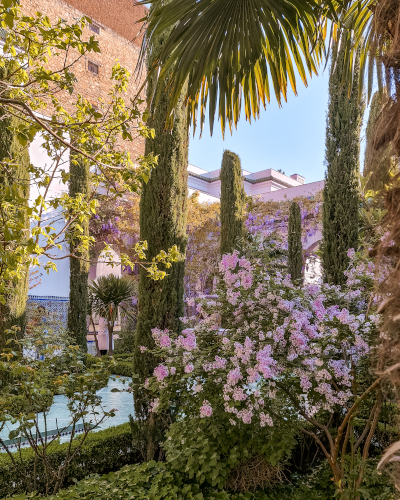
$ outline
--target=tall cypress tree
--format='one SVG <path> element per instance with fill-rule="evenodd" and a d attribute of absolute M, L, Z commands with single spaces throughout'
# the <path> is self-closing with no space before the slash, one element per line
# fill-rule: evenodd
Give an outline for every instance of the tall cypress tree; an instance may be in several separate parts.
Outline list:
<path fill-rule="evenodd" d="M 347 256 L 348 248 L 357 248 L 358 230 L 358 207 L 359 203 L 358 186 L 361 121 L 364 107 L 363 100 L 359 99 L 358 88 L 359 56 L 356 57 L 354 82 L 349 97 L 349 90 L 347 85 L 343 84 L 344 58 L 344 47 L 338 53 L 336 64 L 332 65 L 329 83 L 329 100 L 327 118 L 325 163 L 327 168 L 325 178 L 323 212 L 323 225 L 322 258 L 324 277 L 326 281 L 335 284 L 340 284 L 344 282 L 344 272 L 348 265 L 349 260 Z"/>
<path fill-rule="evenodd" d="M 24 200 L 29 201 L 30 183 L 28 167 L 30 161 L 28 147 L 22 148 L 16 137 L 10 129 L 18 126 L 19 120 L 16 118 L 0 112 L 0 162 L 9 158 L 11 162 L 19 161 L 19 166 L 13 170 L 11 177 L 0 176 L 0 182 L 3 188 L 7 185 L 13 183 L 18 186 L 18 193 Z M 6 339 L 5 331 L 13 326 L 20 327 L 22 336 L 26 325 L 26 304 L 28 292 L 29 270 L 27 267 L 24 277 L 10 284 L 8 293 L 5 298 L 5 304 L 0 304 L 0 353 L 6 345 L 7 337 Z M 29 220 L 25 213 L 26 227 L 29 228 Z M 0 69 L 0 80 L 2 77 L 6 69 Z"/>
<path fill-rule="evenodd" d="M 185 254 L 187 241 L 186 230 L 188 189 L 187 185 L 188 145 L 188 124 L 186 110 L 182 100 L 176 110 L 173 131 L 166 130 L 165 126 L 169 104 L 169 95 L 167 91 L 162 91 L 156 108 L 146 124 L 155 129 L 155 137 L 146 139 L 145 154 L 153 153 L 158 156 L 158 162 L 147 184 L 143 184 L 140 203 L 140 239 L 148 242 L 147 260 L 151 260 L 162 250 L 167 250 L 176 244 L 183 257 L 170 268 L 166 277 L 161 281 L 151 281 L 144 269 L 140 269 L 137 321 L 133 370 L 138 376 L 138 383 L 143 383 L 145 379 L 153 374 L 153 370 L 159 361 L 147 351 L 141 353 L 140 346 L 154 348 L 154 342 L 151 331 L 155 327 L 177 332 L 182 328 L 179 318 L 184 315 L 184 286 Z M 148 417 L 148 402 L 140 391 L 134 389 L 134 397 L 136 416 L 142 420 Z M 148 59 L 148 67 L 152 66 L 169 34 L 167 32 L 154 41 Z M 150 101 L 156 82 L 154 73 L 147 87 L 148 101 Z M 150 460 L 153 452 L 149 450 L 147 455 Z"/>
<path fill-rule="evenodd" d="M 89 257 L 89 251 L 85 250 L 76 253 L 77 256 L 86 259 L 70 258 L 70 288 L 68 318 L 68 329 L 71 336 L 75 339 L 77 344 L 85 351 L 87 351 L 87 327 L 88 289 Z M 90 174 L 88 162 L 82 158 L 76 155 L 71 155 L 70 169 L 69 193 L 72 198 L 79 194 L 88 196 L 90 188 Z M 81 223 L 85 236 L 89 236 L 89 221 Z M 71 240 L 70 247 L 70 251 L 74 252 L 76 248 L 77 242 Z"/>
<path fill-rule="evenodd" d="M 220 215 L 221 219 L 221 226 L 220 249 L 221 255 L 232 252 L 236 247 L 238 238 L 242 237 L 242 220 L 245 196 L 242 175 L 240 158 L 234 153 L 225 149 L 223 156 L 220 175 L 221 185 Z"/>
<path fill-rule="evenodd" d="M 290 204 L 288 227 L 288 266 L 292 281 L 297 284 L 301 284 L 303 280 L 302 272 L 303 262 L 301 234 L 301 214 L 299 205 L 295 201 Z"/>

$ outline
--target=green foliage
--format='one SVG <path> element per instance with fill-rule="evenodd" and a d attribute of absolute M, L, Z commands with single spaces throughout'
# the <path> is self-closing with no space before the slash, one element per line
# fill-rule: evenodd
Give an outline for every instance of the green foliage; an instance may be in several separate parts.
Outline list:
<path fill-rule="evenodd" d="M 225 150 L 223 156 L 220 175 L 221 185 L 220 213 L 221 225 L 220 250 L 221 255 L 232 252 L 237 246 L 237 241 L 242 236 L 243 226 L 243 214 L 245 194 L 243 184 L 240 158 L 233 152 Z"/>
<path fill-rule="evenodd" d="M 0 117 L 16 117 L 10 131 L 22 150 L 40 134 L 41 148 L 48 157 L 46 164 L 41 166 L 28 165 L 31 184 L 39 194 L 28 204 L 26 174 L 21 174 L 27 161 L 14 151 L 11 158 L 0 158 L 0 178 L 8 180 L 1 183 L 0 196 L 1 237 L 0 258 L 0 302 L 5 305 L 8 293 L 15 283 L 25 281 L 28 265 L 42 267 L 48 272 L 56 269 L 54 251 L 59 250 L 65 240 L 72 242 L 75 255 L 85 255 L 93 241 L 87 234 L 85 226 L 96 210 L 97 202 L 95 194 L 99 185 L 118 198 L 128 191 L 138 192 L 147 180 L 157 160 L 152 153 L 132 159 L 126 148 L 117 146 L 126 141 L 132 142 L 138 136 L 143 138 L 154 137 L 154 131 L 146 126 L 147 113 L 142 113 L 142 102 L 138 95 L 131 99 L 126 98 L 130 74 L 116 62 L 110 74 L 110 88 L 105 99 L 93 104 L 75 92 L 76 77 L 74 73 L 77 61 L 91 53 L 97 53 L 101 50 L 94 36 L 87 37 L 85 26 L 91 22 L 89 18 L 83 17 L 70 23 L 60 19 L 53 23 L 39 12 L 31 17 L 21 15 L 19 0 L 1 0 L 0 5 L 0 26 L 7 32 L 0 60 L 0 67 L 4 70 L 0 92 Z M 80 182 L 72 170 L 80 165 L 72 165 L 71 187 L 75 197 L 63 192 L 55 197 L 52 183 L 67 182 L 71 175 L 64 167 L 70 152 L 86 163 L 84 168 L 90 168 L 92 188 L 90 195 L 85 191 L 85 178 Z M 180 257 L 175 247 L 159 251 L 146 268 L 151 278 L 158 280 L 164 278 L 165 272 L 158 269 L 159 263 L 167 268 Z M 76 97 L 70 102 L 73 112 L 69 113 L 60 105 L 59 96 L 66 92 Z M 76 313 L 74 330 L 82 332 L 82 303 Z M 139 242 L 137 246 L 138 259 L 145 261 L 146 242 Z M 133 263 L 127 255 L 121 253 L 120 260 L 123 265 L 134 267 Z M 83 283 L 81 274 L 85 269 L 73 270 L 78 282 Z M 60 226 L 53 228 L 55 219 Z M 56 217 L 48 216 L 51 211 Z M 52 63 L 49 70 L 49 57 Z"/>
<path fill-rule="evenodd" d="M 172 473 L 166 463 L 152 461 L 138 465 L 127 466 L 116 472 L 99 478 L 97 474 L 82 481 L 68 490 L 61 491 L 56 495 L 48 498 L 63 500 L 86 498 L 84 499 L 124 500 L 128 499 L 147 500 L 202 500 L 204 497 L 197 484 L 184 484 L 182 476 Z M 228 500 L 228 496 L 216 497 L 211 496 L 206 498 Z M 38 498 L 34 496 L 32 497 L 21 496 L 20 500 L 27 498 Z"/>
<path fill-rule="evenodd" d="M 64 481 L 64 486 L 67 487 L 91 474 L 104 474 L 110 471 L 117 470 L 127 464 L 136 463 L 139 459 L 139 455 L 132 447 L 132 437 L 129 424 L 124 424 L 89 434 L 73 461 L 69 464 Z M 9 456 L 4 453 L 0 453 L 0 497 L 2 498 L 27 491 L 29 478 L 33 475 L 33 471 L 36 470 L 37 478 L 37 491 L 44 494 L 46 489 L 46 474 L 42 463 L 36 460 L 31 448 L 21 449 L 21 458 L 27 475 L 18 474 Z M 68 454 L 69 442 L 63 443 L 54 442 L 50 447 L 47 458 L 52 468 L 60 467 Z M 72 443 L 72 451 L 75 451 L 79 443 L 79 435 Z"/>
<path fill-rule="evenodd" d="M 154 112 L 147 121 L 147 126 L 155 129 L 155 137 L 147 137 L 145 148 L 146 155 L 151 151 L 158 159 L 157 167 L 152 171 L 149 181 L 143 187 L 140 202 L 140 238 L 148 242 L 150 259 L 163 249 L 176 245 L 180 255 L 177 262 L 161 283 L 148 280 L 144 269 L 140 268 L 140 276 L 135 350 L 134 355 L 134 373 L 138 375 L 141 384 L 151 374 L 157 363 L 153 355 L 148 352 L 141 353 L 140 346 L 154 348 L 154 342 L 150 330 L 156 327 L 176 331 L 182 328 L 179 318 L 184 315 L 184 282 L 185 266 L 187 207 L 188 122 L 183 100 L 180 100 L 175 113 L 175 122 L 172 131 L 166 130 L 165 125 L 169 103 L 169 92 L 163 92 Z M 169 33 L 163 33 L 153 41 L 148 57 L 148 68 L 154 64 Z M 135 414 L 147 418 L 147 401 L 135 392 Z M 149 81 L 147 89 L 148 102 L 150 102 L 157 81 L 154 73 Z"/>
<path fill-rule="evenodd" d="M 316 466 L 305 475 L 293 474 L 290 478 L 290 483 L 279 485 L 265 497 L 261 497 L 265 500 L 331 500 L 334 498 L 341 498 L 348 500 L 356 498 L 359 500 L 395 500 L 395 494 L 396 490 L 388 472 L 379 473 L 376 469 L 377 459 L 369 459 L 367 464 L 365 480 L 362 488 L 357 491 L 359 496 L 353 497 L 351 492 L 345 493 L 343 497 L 339 497 L 335 493 L 335 486 L 332 479 L 332 474 L 327 464 Z"/>
<path fill-rule="evenodd" d="M 70 287 L 68 317 L 68 329 L 71 335 L 84 352 L 87 350 L 87 321 L 88 299 L 88 277 L 90 264 L 89 261 L 89 249 L 85 247 L 80 249 L 79 241 L 70 240 L 70 253 L 72 257 L 70 259 Z M 74 198 L 80 194 L 88 200 L 90 196 L 90 176 L 89 163 L 86 159 L 80 158 L 75 155 L 71 155 L 70 168 L 69 195 Z M 86 238 L 89 238 L 89 220 L 83 215 L 76 219 L 81 228 L 81 235 Z M 76 246 L 79 250 L 75 253 Z"/>
<path fill-rule="evenodd" d="M 0 162 L 8 163 L 18 159 L 18 163 L 12 171 L 0 169 L 0 200 L 3 211 L 12 192 L 20 200 L 21 204 L 26 204 L 29 199 L 30 186 L 29 177 L 29 152 L 27 146 L 22 147 L 13 131 L 22 121 L 0 108 Z M 15 277 L 9 282 L 4 299 L 4 303 L 0 301 L 0 351 L 4 348 L 7 339 L 5 331 L 13 326 L 18 326 L 24 332 L 26 320 L 25 307 L 28 290 L 28 265 L 21 268 L 22 273 L 19 279 Z M 30 227 L 26 211 L 21 208 L 15 214 L 20 224 L 21 231 Z M 0 76 L 2 80 L 7 77 L 8 72 L 6 68 L 0 68 Z M 7 239 L 7 235 L 2 228 L 0 232 L 2 240 Z M 20 234 L 22 244 L 25 240 L 24 235 Z"/>
<path fill-rule="evenodd" d="M 126 358 L 120 358 L 113 356 L 114 360 L 112 364 L 111 364 L 109 368 L 109 372 L 113 375 L 128 377 L 132 377 L 132 353 Z M 88 369 L 94 366 L 99 362 L 99 358 L 88 354 L 86 358 L 85 364 Z M 101 360 L 102 359 L 107 359 L 107 356 L 102 356 Z"/>
<path fill-rule="evenodd" d="M 121 355 L 125 355 L 133 358 L 133 354 L 135 345 L 135 331 L 123 330 L 118 333 L 119 339 L 115 340 L 114 353 L 115 359 Z"/>
<path fill-rule="evenodd" d="M 362 115 L 364 107 L 363 100 L 359 99 L 358 88 L 355 80 L 349 98 L 347 86 L 343 85 L 343 75 L 345 70 L 344 53 L 346 48 L 342 48 L 336 61 L 336 65 L 332 65 L 329 83 L 329 102 L 326 132 L 326 149 L 325 160 L 327 169 L 323 197 L 323 237 L 321 253 L 324 277 L 327 282 L 334 284 L 342 284 L 344 280 L 344 273 L 349 263 L 347 252 L 349 248 L 357 249 L 358 233 L 358 209 L 359 201 L 358 186 L 359 166 L 360 134 Z M 359 54 L 355 62 L 355 67 L 359 69 Z"/>
<path fill-rule="evenodd" d="M 132 377 L 133 369 L 132 364 L 132 360 L 129 360 L 125 362 L 117 362 L 113 367 L 112 371 L 114 375 L 124 376 L 128 377 Z"/>
<path fill-rule="evenodd" d="M 295 202 L 293 202 L 290 207 L 289 213 L 288 230 L 288 270 L 293 282 L 298 284 L 302 284 L 302 274 L 303 260 L 301 236 L 301 214 L 299 205 Z"/>
<path fill-rule="evenodd" d="M 335 489 L 328 468 L 324 467 L 317 467 L 306 476 L 293 475 L 288 482 L 265 491 L 261 490 L 244 494 L 234 494 L 224 490 L 219 490 L 199 483 L 172 469 L 169 463 L 151 461 L 142 464 L 128 465 L 116 472 L 112 472 L 101 477 L 97 474 L 87 477 L 70 488 L 65 490 L 61 490 L 58 494 L 47 498 L 54 500 L 75 500 L 79 499 L 96 500 L 129 500 L 133 499 L 144 500 L 332 500 L 335 496 Z M 369 474 L 366 489 L 360 492 L 360 500 L 395 500 L 395 490 L 387 473 L 378 475 L 375 469 L 377 462 L 371 460 L 368 469 Z M 37 495 L 17 495 L 14 500 L 40 499 Z"/>
<path fill-rule="evenodd" d="M 38 478 L 35 472 L 21 455 L 21 442 L 27 442 L 33 455 L 36 469 L 43 468 L 45 475 L 45 493 L 57 492 L 63 482 L 69 466 L 75 460 L 89 433 L 108 418 L 115 415 L 115 409 L 107 409 L 102 406 L 98 391 L 108 383 L 111 362 L 106 359 L 99 360 L 88 369 L 84 364 L 84 355 L 76 345 L 71 345 L 71 339 L 61 331 L 54 331 L 49 324 L 31 330 L 24 339 L 15 338 L 13 348 L 5 350 L 0 357 L 0 372 L 5 374 L 5 383 L 0 386 L 0 431 L 4 437 L 0 437 L 0 449 L 6 453 L 13 466 L 14 473 L 25 479 L 26 491 L 36 491 Z M 63 424 L 55 429 L 49 428 L 49 412 L 55 395 L 62 395 L 66 398 Z M 54 445 L 64 432 L 71 432 L 69 440 L 70 446 L 66 448 L 62 461 L 53 463 L 49 458 Z M 17 453 L 13 453 L 7 447 L 3 432 L 8 428 L 8 440 L 13 440 L 17 447 Z M 40 413 L 44 424 L 44 429 L 52 432 L 43 432 L 36 417 Z M 77 427 L 83 424 L 82 433 L 74 440 Z"/>
<path fill-rule="evenodd" d="M 295 427 L 287 425 L 257 429 L 250 425 L 240 424 L 234 427 L 229 422 L 229 417 L 220 412 L 212 419 L 193 418 L 177 421 L 170 426 L 164 446 L 166 453 L 166 459 L 172 470 L 179 472 L 184 475 L 190 480 L 194 479 L 204 487 L 211 487 L 223 490 L 230 474 L 237 466 L 257 454 L 264 456 L 269 463 L 274 466 L 288 458 L 295 443 Z"/>
<path fill-rule="evenodd" d="M 211 135 L 216 114 L 220 121 L 223 134 L 227 121 L 232 133 L 233 123 L 236 127 L 242 110 L 248 120 L 255 119 L 259 116 L 261 103 L 264 107 L 274 93 L 278 103 L 287 98 L 288 81 L 296 94 L 296 75 L 306 84 L 308 74 L 317 73 L 317 69 L 325 53 L 324 41 L 327 30 L 320 29 L 321 15 L 327 5 L 333 10 L 336 3 L 342 6 L 342 2 L 303 0 L 275 1 L 255 0 L 204 0 L 197 2 L 190 0 L 180 0 L 179 8 L 171 9 L 166 3 L 154 2 L 157 8 L 150 10 L 147 31 L 150 41 L 173 28 L 172 34 L 165 42 L 155 70 L 160 69 L 161 90 L 172 95 L 168 116 L 172 124 L 175 116 L 178 99 L 183 90 L 187 94 L 188 112 L 195 126 L 199 114 L 201 130 L 204 126 L 208 106 Z M 175 69 L 173 81 L 165 80 L 171 68 Z M 189 79 L 190 85 L 185 87 Z"/>
<path fill-rule="evenodd" d="M 91 298 L 91 302 L 93 311 L 111 322 L 116 322 L 118 311 L 118 307 L 123 307 L 123 303 L 132 297 L 136 290 L 136 282 L 129 276 L 119 277 L 111 274 L 107 276 L 102 276 L 97 279 L 97 281 L 92 281 L 89 287 L 89 291 Z"/>

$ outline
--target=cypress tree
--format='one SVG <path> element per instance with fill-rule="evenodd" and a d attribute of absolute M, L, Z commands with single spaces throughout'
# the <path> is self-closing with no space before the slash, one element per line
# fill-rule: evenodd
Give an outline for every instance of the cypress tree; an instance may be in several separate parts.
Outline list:
<path fill-rule="evenodd" d="M 7 178 L 1 174 L 0 182 L 2 187 L 13 182 L 18 186 L 18 193 L 24 200 L 29 201 L 30 185 L 28 166 L 30 161 L 28 147 L 22 147 L 13 133 L 10 129 L 18 126 L 19 121 L 17 117 L 7 116 L 3 111 L 0 115 L 0 162 L 9 158 L 13 161 L 19 160 L 19 164 L 12 174 L 12 178 Z M 5 298 L 5 304 L 0 304 L 0 353 L 6 345 L 6 340 L 5 331 L 13 326 L 20 327 L 21 335 L 24 333 L 26 324 L 26 304 L 28 292 L 29 270 L 27 267 L 24 277 L 10 284 L 9 291 Z M 25 215 L 26 223 L 26 227 L 29 228 L 29 218 Z M 3 75 L 4 69 L 0 71 L 0 79 Z"/>
<path fill-rule="evenodd" d="M 376 92 L 372 98 L 371 103 L 368 121 L 366 129 L 366 143 L 363 176 L 370 176 L 368 183 L 368 188 L 378 192 L 383 189 L 385 185 L 388 185 L 391 179 L 391 175 L 396 173 L 399 165 L 392 142 L 384 145 L 376 150 L 374 147 L 374 141 L 377 130 L 379 126 L 378 119 L 384 106 L 387 101 L 387 94 L 385 91 L 382 101 L 378 92 Z"/>
<path fill-rule="evenodd" d="M 358 208 L 359 202 L 358 187 L 360 140 L 360 130 L 364 105 L 358 94 L 359 54 L 356 59 L 354 82 L 350 93 L 347 85 L 343 84 L 344 58 L 344 47 L 338 53 L 336 65 L 332 65 L 329 83 L 329 97 L 326 132 L 326 150 L 325 159 L 326 171 L 324 191 L 323 216 L 322 262 L 325 281 L 334 284 L 340 284 L 344 282 L 344 272 L 348 265 L 349 260 L 346 254 L 349 248 L 357 248 L 358 230 Z"/>
<path fill-rule="evenodd" d="M 295 201 L 290 204 L 288 227 L 288 266 L 292 281 L 297 284 L 301 284 L 303 280 L 302 275 L 303 257 L 302 253 L 301 230 L 301 214 L 299 205 Z"/>
<path fill-rule="evenodd" d="M 87 349 L 87 331 L 88 289 L 89 257 L 89 250 L 84 250 L 75 254 L 87 261 L 76 258 L 70 257 L 70 287 L 68 317 L 68 329 L 71 336 L 75 339 L 76 342 L 86 353 Z M 75 155 L 71 155 L 70 168 L 69 193 L 72 198 L 80 194 L 88 196 L 90 188 L 90 173 L 87 161 Z M 89 236 L 89 221 L 81 223 L 85 236 Z M 74 252 L 78 242 L 70 241 L 70 252 Z"/>
<path fill-rule="evenodd" d="M 233 152 L 225 150 L 223 156 L 220 175 L 221 185 L 220 213 L 221 221 L 221 226 L 220 249 L 221 255 L 232 252 L 237 245 L 237 241 L 242 235 L 242 217 L 243 213 L 245 196 L 242 175 L 240 158 Z"/>
<path fill-rule="evenodd" d="M 153 370 L 160 361 L 146 351 L 142 353 L 139 347 L 155 348 L 151 330 L 156 327 L 176 332 L 183 328 L 179 319 L 184 313 L 184 279 L 185 265 L 187 205 L 188 129 L 187 113 L 182 98 L 175 112 L 175 121 L 172 131 L 165 129 L 169 99 L 168 91 L 162 91 L 156 107 L 150 116 L 147 125 L 155 129 L 155 137 L 146 139 L 145 154 L 152 152 L 158 156 L 158 163 L 151 173 L 148 183 L 143 185 L 140 202 L 140 239 L 148 242 L 146 260 L 150 261 L 162 250 L 167 250 L 176 244 L 183 257 L 170 268 L 166 277 L 161 281 L 151 281 L 144 269 L 140 269 L 138 301 L 138 313 L 136 331 L 133 370 L 138 377 L 138 384 L 143 383 L 147 377 L 152 376 Z M 136 417 L 143 420 L 148 419 L 148 402 L 141 391 L 134 389 L 134 398 Z M 161 48 L 170 32 L 166 32 L 153 42 L 147 61 L 150 68 L 160 52 Z M 154 73 L 146 88 L 149 102 L 156 84 Z M 148 460 L 154 457 L 154 451 L 150 443 L 147 454 Z M 155 427 L 154 422 L 150 422 L 150 427 Z M 150 418 L 155 418 L 152 412 Z"/>

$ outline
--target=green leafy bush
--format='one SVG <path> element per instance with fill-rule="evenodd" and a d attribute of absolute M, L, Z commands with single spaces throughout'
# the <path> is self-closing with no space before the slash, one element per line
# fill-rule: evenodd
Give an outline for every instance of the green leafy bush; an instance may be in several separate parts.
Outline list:
<path fill-rule="evenodd" d="M 294 428 L 290 429 L 289 424 L 284 430 L 283 426 L 257 429 L 253 426 L 241 424 L 234 427 L 228 423 L 228 419 L 222 411 L 216 418 L 212 419 L 193 418 L 173 423 L 170 427 L 164 445 L 167 461 L 173 470 L 185 475 L 189 480 L 194 479 L 200 484 L 223 490 L 230 475 L 239 465 L 256 455 L 261 455 L 273 466 L 285 461 L 288 457 L 295 443 Z"/>
<path fill-rule="evenodd" d="M 329 469 L 325 467 L 317 467 L 311 475 L 294 477 L 292 482 L 280 485 L 273 489 L 264 491 L 260 490 L 254 493 L 234 494 L 203 485 L 172 469 L 169 463 L 151 461 L 142 464 L 128 465 L 116 472 L 112 472 L 104 476 L 94 475 L 86 478 L 67 490 L 62 490 L 57 494 L 47 498 L 51 500 L 77 500 L 81 499 L 90 500 L 128 500 L 132 499 L 139 500 L 333 500 L 335 493 L 335 489 Z M 360 500 L 395 500 L 394 489 L 390 484 L 387 475 L 378 475 L 376 471 L 376 462 L 370 461 L 368 469 L 370 481 L 366 480 L 367 488 L 360 493 Z M 37 495 L 17 495 L 12 500 L 39 499 Z"/>
<path fill-rule="evenodd" d="M 139 461 L 139 455 L 132 447 L 132 437 L 129 424 L 124 424 L 89 434 L 83 446 L 67 470 L 64 486 L 69 486 L 75 481 L 80 480 L 93 473 L 102 474 L 119 469 L 125 465 L 134 463 Z M 18 476 L 9 457 L 6 453 L 0 453 L 0 498 L 22 493 L 26 490 L 26 478 Z M 54 467 L 62 462 L 67 452 L 69 443 L 61 444 L 54 442 L 48 452 L 48 457 Z M 36 461 L 36 473 L 38 478 L 37 489 L 41 494 L 44 490 L 46 481 L 45 472 L 41 463 Z M 21 454 L 26 468 L 33 470 L 35 466 L 34 453 L 29 449 L 22 449 Z M 72 447 L 77 445 L 74 439 Z"/>
<path fill-rule="evenodd" d="M 127 356 L 123 355 L 114 356 L 115 362 L 111 368 L 112 375 L 117 375 L 121 376 L 132 377 L 132 354 L 128 354 Z M 86 367 L 90 368 L 99 361 L 99 358 L 91 355 L 86 355 Z"/>
<path fill-rule="evenodd" d="M 128 357 L 132 357 L 135 346 L 135 331 L 122 331 L 117 333 L 119 338 L 115 341 L 114 352 L 114 357 L 120 357 L 124 356 Z"/>
<path fill-rule="evenodd" d="M 133 353 L 129 352 L 130 353 L 123 353 L 119 354 L 114 352 L 114 357 L 116 361 L 120 361 L 122 360 L 126 361 L 129 360 L 133 360 Z"/>
<path fill-rule="evenodd" d="M 117 375 L 121 376 L 132 377 L 133 367 L 132 363 L 133 362 L 130 361 L 126 362 L 117 362 L 114 366 L 112 372 L 113 370 L 113 375 Z"/>

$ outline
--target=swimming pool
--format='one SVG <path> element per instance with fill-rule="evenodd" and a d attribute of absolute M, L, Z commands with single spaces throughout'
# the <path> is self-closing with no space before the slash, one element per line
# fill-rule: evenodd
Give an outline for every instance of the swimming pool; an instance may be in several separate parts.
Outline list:
<path fill-rule="evenodd" d="M 99 390 L 97 393 L 102 399 L 102 405 L 106 410 L 117 409 L 115 416 L 111 417 L 99 424 L 95 431 L 115 426 L 129 421 L 129 414 L 134 415 L 133 397 L 131 393 L 123 392 L 111 392 L 112 389 L 119 388 L 117 389 L 127 388 L 131 379 L 127 377 L 115 377 L 110 378 L 107 386 Z M 54 401 L 47 415 L 47 423 L 48 435 L 51 435 L 51 431 L 62 428 L 67 427 L 70 422 L 66 396 L 59 395 L 54 397 Z M 0 432 L 0 436 L 4 439 L 8 439 L 9 432 L 18 427 L 17 423 L 13 425 L 9 424 Z M 44 432 L 45 428 L 45 424 L 43 414 L 38 414 L 38 423 L 40 432 Z M 66 435 L 60 437 L 60 442 L 69 441 L 70 436 L 67 432 Z M 127 380 L 124 386 L 121 380 Z M 94 423 L 97 416 L 93 414 Z M 2 448 L 0 451 L 5 452 Z"/>

